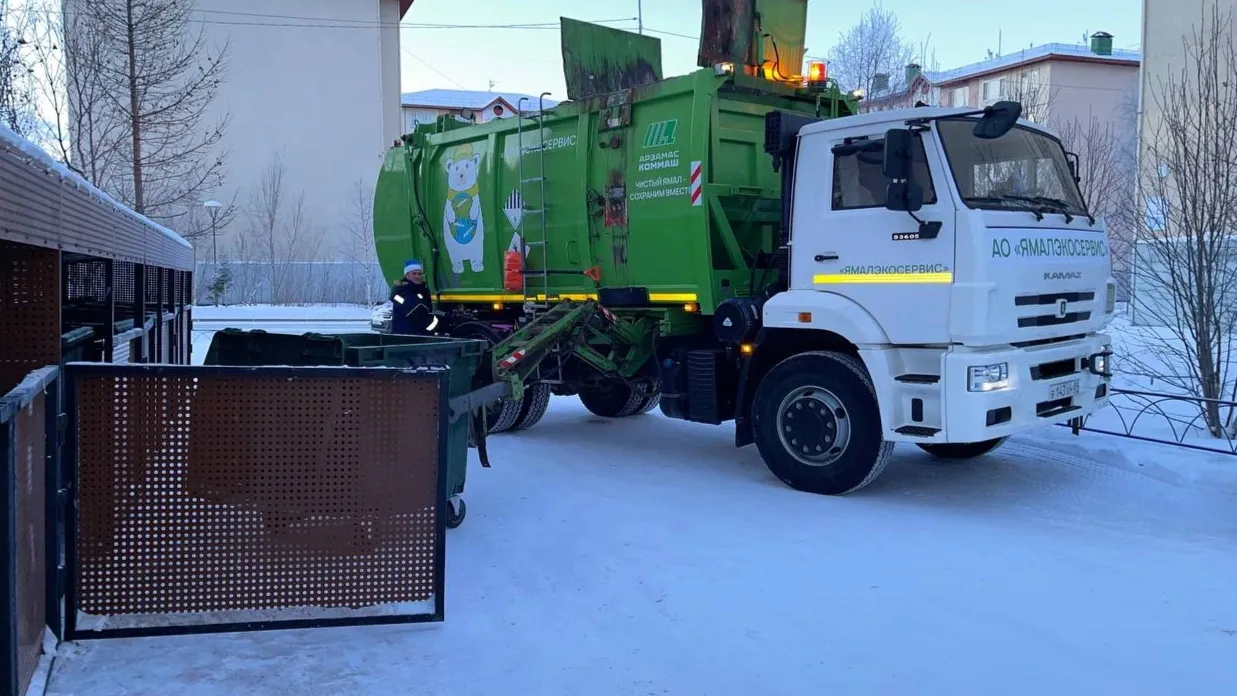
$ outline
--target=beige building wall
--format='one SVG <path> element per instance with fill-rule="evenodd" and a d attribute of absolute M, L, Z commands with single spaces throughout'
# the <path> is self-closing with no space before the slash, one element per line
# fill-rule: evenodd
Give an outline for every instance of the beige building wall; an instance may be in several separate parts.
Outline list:
<path fill-rule="evenodd" d="M 967 106 L 979 108 L 1009 96 L 1022 97 L 1031 121 L 1065 123 L 1078 119 L 1086 123 L 1093 116 L 1103 121 L 1121 122 L 1124 118 L 1128 123 L 1124 128 L 1134 128 L 1133 118 L 1137 105 L 1139 86 L 1139 66 L 1122 63 L 1104 63 L 1049 59 L 938 86 L 940 104 L 948 106 Z"/>
<path fill-rule="evenodd" d="M 243 206 L 276 155 L 283 153 L 285 194 L 290 200 L 303 192 L 312 223 L 322 228 L 320 259 L 338 259 L 350 241 L 347 227 L 354 213 L 348 202 L 357 182 L 371 191 L 386 150 L 401 133 L 400 83 L 399 0 L 265 0 L 257 10 L 251 0 L 197 0 L 198 16 L 205 18 L 206 39 L 216 46 L 228 43 L 228 69 L 214 106 L 216 115 L 228 114 L 230 121 L 225 140 L 227 177 L 224 189 L 212 195 L 226 204 L 235 194 L 237 203 Z M 243 212 L 219 240 L 230 245 L 247 221 Z"/>
<path fill-rule="evenodd" d="M 1143 0 L 1143 23 L 1142 50 L 1144 57 L 1144 67 L 1140 81 L 1139 114 L 1140 141 L 1145 144 L 1159 120 L 1159 93 L 1161 81 L 1179 73 L 1185 66 L 1186 60 L 1184 42 L 1199 26 L 1205 15 L 1210 23 L 1211 9 L 1218 6 L 1221 12 L 1233 12 L 1237 6 L 1237 0 Z"/>

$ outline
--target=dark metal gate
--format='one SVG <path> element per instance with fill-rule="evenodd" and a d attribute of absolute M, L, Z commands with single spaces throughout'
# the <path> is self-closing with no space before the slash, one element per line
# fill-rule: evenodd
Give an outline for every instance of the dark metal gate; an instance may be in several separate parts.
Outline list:
<path fill-rule="evenodd" d="M 444 584 L 448 371 L 442 368 L 388 369 L 73 364 L 68 366 L 65 395 L 70 426 L 63 454 L 70 505 L 67 541 L 66 639 L 73 639 L 443 620 Z"/>

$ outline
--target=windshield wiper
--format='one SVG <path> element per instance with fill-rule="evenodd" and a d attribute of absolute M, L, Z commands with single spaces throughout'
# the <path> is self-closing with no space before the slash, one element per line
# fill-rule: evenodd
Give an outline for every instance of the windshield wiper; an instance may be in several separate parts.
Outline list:
<path fill-rule="evenodd" d="M 1023 201 L 1040 205 L 1047 212 L 1055 212 L 1063 215 L 1067 224 L 1072 222 L 1074 215 L 1068 212 L 1070 205 L 1067 201 L 1057 198 L 1045 196 L 1020 196 L 1011 194 L 1002 197 L 1005 198 Z M 1083 213 L 1091 225 L 1094 225 L 1095 219 L 1083 206 Z"/>
<path fill-rule="evenodd" d="M 1032 212 L 1036 217 L 1036 221 L 1043 221 L 1043 212 L 1051 212 L 1040 202 L 1030 198 L 1026 197 L 1011 195 L 1004 195 L 1000 196 L 987 196 L 967 197 L 963 199 L 968 202 L 981 203 L 995 203 L 1028 202 L 1034 204 L 1034 206 L 1019 206 L 1011 209 Z"/>
<path fill-rule="evenodd" d="M 1043 196 L 1038 196 L 1033 198 L 1039 202 L 1053 206 L 1059 209 L 1060 214 L 1064 216 L 1067 224 L 1071 222 L 1074 216 L 1066 211 L 1070 204 L 1062 199 Z M 1089 224 L 1094 225 L 1095 219 L 1083 204 L 1082 208 L 1084 217 L 1088 219 Z"/>

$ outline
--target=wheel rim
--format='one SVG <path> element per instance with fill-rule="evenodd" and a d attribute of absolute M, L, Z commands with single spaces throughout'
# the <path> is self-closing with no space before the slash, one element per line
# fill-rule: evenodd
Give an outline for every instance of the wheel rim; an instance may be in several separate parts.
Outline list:
<path fill-rule="evenodd" d="M 777 412 L 777 427 L 781 444 L 791 456 L 805 465 L 818 467 L 830 465 L 844 453 L 849 443 L 851 432 L 849 414 L 839 398 L 828 390 L 813 386 L 805 386 L 794 390 L 783 399 Z"/>

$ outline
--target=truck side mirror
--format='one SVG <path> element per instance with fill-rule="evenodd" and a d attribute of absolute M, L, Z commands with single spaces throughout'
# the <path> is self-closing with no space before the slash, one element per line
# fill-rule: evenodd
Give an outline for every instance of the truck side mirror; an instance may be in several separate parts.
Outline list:
<path fill-rule="evenodd" d="M 1081 182 L 1079 171 L 1079 157 L 1076 153 L 1070 152 L 1066 152 L 1067 163 L 1072 177 L 1076 184 L 1080 184 Z"/>
<path fill-rule="evenodd" d="M 910 181 L 894 182 L 887 184 L 885 200 L 885 207 L 889 210 L 913 213 L 921 209 L 924 203 L 924 192 L 922 186 Z"/>
<path fill-rule="evenodd" d="M 1022 106 L 1019 102 L 1011 101 L 999 101 L 994 104 L 984 108 L 982 117 L 977 121 L 973 129 L 973 134 L 976 138 L 990 140 L 1002 137 L 1014 127 L 1022 112 Z"/>
<path fill-rule="evenodd" d="M 912 134 L 909 129 L 891 129 L 886 132 L 884 142 L 884 155 L 882 172 L 885 178 L 897 181 L 911 179 L 911 164 Z"/>

